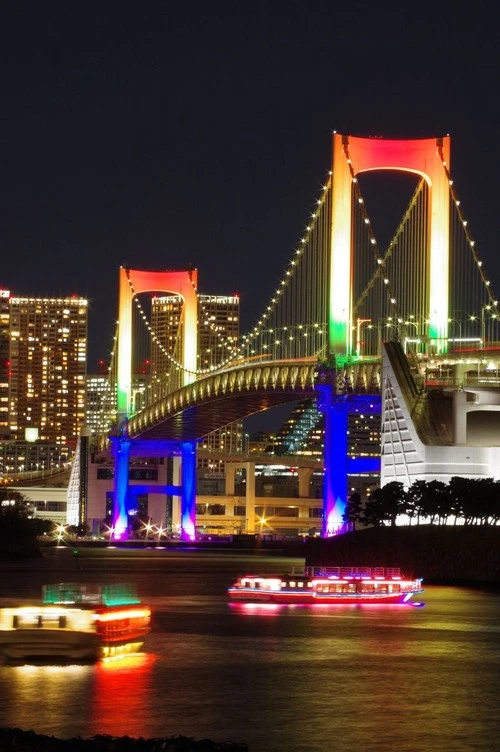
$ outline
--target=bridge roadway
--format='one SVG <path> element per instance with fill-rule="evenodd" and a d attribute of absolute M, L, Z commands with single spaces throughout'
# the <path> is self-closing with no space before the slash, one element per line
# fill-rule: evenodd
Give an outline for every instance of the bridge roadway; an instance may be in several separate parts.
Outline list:
<path fill-rule="evenodd" d="M 279 405 L 315 397 L 315 378 L 318 362 L 315 358 L 300 360 L 285 360 L 269 362 L 253 362 L 208 375 L 172 393 L 129 419 L 128 426 L 129 437 L 147 440 L 194 441 L 231 422 Z M 381 365 L 380 358 L 347 364 L 341 372 L 337 371 L 337 378 L 356 393 L 375 394 L 380 393 Z"/>

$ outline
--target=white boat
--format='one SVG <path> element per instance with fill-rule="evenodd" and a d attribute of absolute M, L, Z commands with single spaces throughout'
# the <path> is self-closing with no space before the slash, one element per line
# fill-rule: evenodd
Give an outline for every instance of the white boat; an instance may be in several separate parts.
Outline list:
<path fill-rule="evenodd" d="M 5 662 L 54 661 L 73 661 L 90 662 L 126 652 L 137 652 L 142 647 L 145 636 L 150 630 L 151 610 L 138 599 L 135 587 L 129 584 L 98 585 L 88 584 L 61 583 L 44 586 L 42 603 L 0 608 L 0 658 Z"/>
<path fill-rule="evenodd" d="M 286 604 L 324 604 L 331 605 L 354 604 L 396 604 L 407 603 L 414 594 L 423 592 L 421 579 L 407 578 L 398 567 L 305 567 L 304 572 L 281 575 L 247 575 L 239 577 L 228 590 L 229 596 L 233 601 L 281 603 Z"/>

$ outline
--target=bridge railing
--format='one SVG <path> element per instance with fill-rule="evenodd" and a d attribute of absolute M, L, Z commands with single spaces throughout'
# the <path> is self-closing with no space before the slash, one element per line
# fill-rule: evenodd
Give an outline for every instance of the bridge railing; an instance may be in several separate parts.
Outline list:
<path fill-rule="evenodd" d="M 338 567 L 310 566 L 305 568 L 305 575 L 312 577 L 319 577 L 343 579 L 352 579 L 356 578 L 367 579 L 396 579 L 398 580 L 402 578 L 400 568 L 396 567 Z"/>

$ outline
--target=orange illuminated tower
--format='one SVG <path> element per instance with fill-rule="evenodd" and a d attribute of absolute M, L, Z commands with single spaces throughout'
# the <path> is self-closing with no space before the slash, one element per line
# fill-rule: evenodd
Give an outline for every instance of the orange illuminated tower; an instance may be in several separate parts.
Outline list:
<path fill-rule="evenodd" d="M 428 321 L 428 336 L 435 341 L 437 352 L 445 352 L 447 347 L 449 291 L 449 220 L 450 198 L 449 182 L 450 138 L 412 139 L 397 140 L 365 138 L 333 133 L 331 234 L 329 300 L 329 360 L 316 385 L 319 406 L 325 417 L 323 508 L 323 535 L 328 536 L 345 529 L 344 513 L 347 497 L 348 402 L 344 394 L 336 395 L 335 368 L 354 354 L 353 340 L 353 284 L 355 263 L 353 248 L 353 212 L 352 205 L 353 185 L 362 172 L 395 170 L 417 174 L 426 181 L 428 188 L 426 249 L 428 262 L 429 307 L 425 317 Z M 375 413 L 375 396 L 370 411 Z"/>
<path fill-rule="evenodd" d="M 429 323 L 428 336 L 437 341 L 437 351 L 445 351 L 448 330 L 449 266 L 449 184 L 450 138 L 410 139 L 394 140 L 357 137 L 335 133 L 333 137 L 331 240 L 329 343 L 330 353 L 340 357 L 353 355 L 352 330 L 353 247 L 352 190 L 358 174 L 370 171 L 400 171 L 413 173 L 422 177 L 428 186 L 427 224 L 428 228 L 427 249 L 429 264 L 429 310 L 425 313 Z"/>
<path fill-rule="evenodd" d="M 113 536 L 118 540 L 126 534 L 130 514 L 133 509 L 128 486 L 131 442 L 128 438 L 128 420 L 132 411 L 132 307 L 135 297 L 145 292 L 165 292 L 177 294 L 183 299 L 181 318 L 182 328 L 182 361 L 181 366 L 183 385 L 189 384 L 196 379 L 197 353 L 197 316 L 198 310 L 197 287 L 197 270 L 169 271 L 151 271 L 137 270 L 121 267 L 120 274 L 118 341 L 118 367 L 117 400 L 118 433 L 112 439 L 115 469 L 113 499 Z M 191 441 L 181 441 L 176 449 L 181 458 L 181 536 L 187 540 L 193 540 L 195 535 L 195 490 L 196 444 Z"/>

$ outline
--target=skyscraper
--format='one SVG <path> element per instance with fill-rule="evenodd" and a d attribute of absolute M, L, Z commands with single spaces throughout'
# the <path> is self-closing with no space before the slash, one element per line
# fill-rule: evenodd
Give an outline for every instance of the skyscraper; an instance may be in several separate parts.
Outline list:
<path fill-rule="evenodd" d="M 85 422 L 92 435 L 97 436 L 104 436 L 110 433 L 112 421 L 114 417 L 116 409 L 116 397 L 112 392 L 110 380 L 107 374 L 88 374 L 86 378 L 87 389 L 86 392 L 86 418 Z"/>
<path fill-rule="evenodd" d="M 230 361 L 237 348 L 239 335 L 240 309 L 240 300 L 238 296 L 229 296 L 202 294 L 198 295 L 198 335 L 197 362 L 199 371 L 208 371 Z M 172 373 L 170 366 L 174 366 L 174 379 L 176 365 L 181 359 L 179 344 L 182 340 L 181 326 L 182 298 L 176 294 L 153 298 L 151 319 L 154 336 L 151 357 L 151 387 L 155 396 L 160 397 L 166 373 Z M 242 430 L 241 421 L 237 421 L 207 435 L 200 444 L 205 447 L 228 452 L 234 452 L 241 447 Z"/>
<path fill-rule="evenodd" d="M 5 290 L 0 290 L 0 439 L 8 438 L 9 434 L 9 385 L 10 363 L 10 292 Z"/>
<path fill-rule="evenodd" d="M 2 325 L 0 339 L 0 420 L 0 427 L 11 440 L 23 440 L 31 437 L 74 449 L 85 417 L 88 320 L 88 300 L 79 297 L 57 298 L 39 298 L 11 297 L 8 291 L 0 291 L 0 317 Z M 1 409 L 4 405 L 5 388 L 4 371 L 7 371 L 8 410 L 7 431 Z M 8 331 L 8 370 L 4 367 L 7 336 Z"/>

